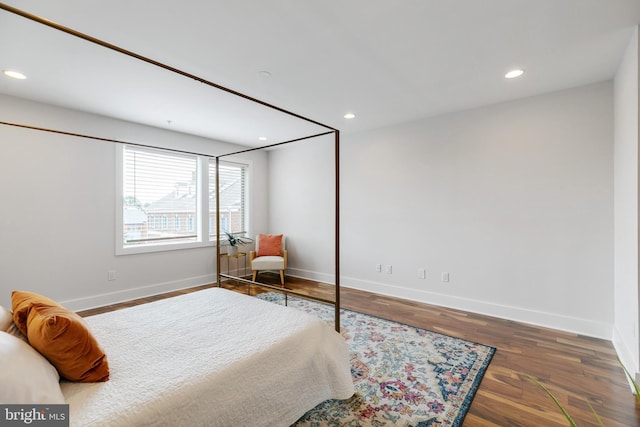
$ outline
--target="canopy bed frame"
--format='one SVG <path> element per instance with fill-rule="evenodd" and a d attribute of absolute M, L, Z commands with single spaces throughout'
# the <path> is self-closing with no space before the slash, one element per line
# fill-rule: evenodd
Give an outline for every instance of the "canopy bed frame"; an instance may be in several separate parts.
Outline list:
<path fill-rule="evenodd" d="M 129 57 L 149 64 L 177 75 L 203 84 L 209 87 L 232 95 L 299 120 L 324 128 L 322 132 L 258 147 L 226 153 L 215 156 L 216 168 L 216 186 L 215 190 L 216 198 L 216 283 L 220 288 L 223 279 L 238 281 L 247 284 L 248 292 L 252 285 L 268 288 L 285 294 L 285 296 L 292 295 L 334 305 L 335 312 L 335 331 L 340 331 L 340 241 L 339 214 L 340 209 L 339 184 L 339 167 L 340 131 L 332 127 L 223 86 L 203 78 L 83 33 L 0 2 L 0 8 L 7 12 L 32 21 Z M 334 140 L 335 198 L 335 247 L 334 251 L 335 275 L 335 296 L 333 300 L 312 296 L 291 290 L 221 273 L 221 256 L 220 249 L 221 245 L 220 212 L 219 163 L 222 158 L 252 151 L 269 149 L 296 142 L 309 140 L 333 134 Z M 0 121 L 2 125 L 11 126 L 45 132 L 49 132 L 92 140 L 146 147 L 153 147 L 150 145 L 120 140 L 29 125 L 29 124 Z M 161 148 L 164 150 L 187 154 L 211 156 L 206 154 L 189 151 Z"/>

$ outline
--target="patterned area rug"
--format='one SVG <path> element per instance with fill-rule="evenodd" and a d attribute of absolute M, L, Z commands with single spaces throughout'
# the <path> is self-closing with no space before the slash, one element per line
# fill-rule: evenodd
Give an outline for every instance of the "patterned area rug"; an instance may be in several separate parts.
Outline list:
<path fill-rule="evenodd" d="M 300 426 L 396 426 L 417 427 L 460 426 L 495 350 L 495 348 L 417 328 L 361 313 L 342 309 L 341 314 L 341 333 L 350 347 L 351 367 L 356 393 L 351 399 L 345 401 L 333 400 L 326 401 L 305 414 L 295 425 Z M 334 310 L 332 306 L 289 296 L 288 305 L 313 314 L 325 320 L 333 326 Z M 268 292 L 257 297 L 279 304 L 284 304 L 284 296 L 278 293 Z"/>

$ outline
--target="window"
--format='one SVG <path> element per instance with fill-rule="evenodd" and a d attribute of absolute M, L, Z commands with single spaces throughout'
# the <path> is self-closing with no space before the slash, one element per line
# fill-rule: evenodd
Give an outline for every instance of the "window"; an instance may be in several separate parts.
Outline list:
<path fill-rule="evenodd" d="M 203 156 L 189 155 L 164 150 L 125 145 L 118 147 L 118 187 L 117 197 L 118 211 L 117 254 L 144 252 L 211 245 L 215 240 L 215 159 Z M 246 187 L 247 165 L 220 161 L 220 205 L 222 230 L 236 233 L 247 231 Z M 202 214 L 209 212 L 209 218 L 200 219 Z"/>
<path fill-rule="evenodd" d="M 219 180 L 220 202 L 221 233 L 227 232 L 232 233 L 247 233 L 248 229 L 247 224 L 246 186 L 247 176 L 247 165 L 229 162 L 220 162 Z M 216 207 L 215 192 L 215 159 L 209 162 L 209 215 L 213 224 L 215 224 L 215 211 Z M 215 227 L 210 229 L 210 236 L 215 237 Z"/>

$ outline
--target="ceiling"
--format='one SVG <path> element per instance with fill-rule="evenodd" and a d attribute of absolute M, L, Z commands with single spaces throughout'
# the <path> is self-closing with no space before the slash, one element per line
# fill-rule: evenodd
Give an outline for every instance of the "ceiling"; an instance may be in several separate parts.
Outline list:
<path fill-rule="evenodd" d="M 174 1 L 162 0 L 67 0 L 61 1 L 15 0 L 4 3 L 160 62 L 341 130 L 345 134 L 612 79 L 640 17 L 640 0 L 352 0 L 346 1 L 294 0 Z M 0 69 L 17 69 L 29 77 L 25 80 L 13 80 L 0 75 L 1 93 L 249 146 L 264 145 L 327 131 L 324 127 L 234 97 L 209 86 L 0 10 Z M 526 69 L 522 78 L 507 80 L 503 74 L 514 67 Z M 342 118 L 347 111 L 357 114 L 353 121 Z M 267 142 L 257 141 L 260 136 L 268 137 Z"/>

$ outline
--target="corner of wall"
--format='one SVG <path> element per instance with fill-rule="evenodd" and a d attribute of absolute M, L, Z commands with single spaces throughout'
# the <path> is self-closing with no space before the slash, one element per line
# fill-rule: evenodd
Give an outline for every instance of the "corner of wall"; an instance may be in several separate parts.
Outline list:
<path fill-rule="evenodd" d="M 614 79 L 614 260 L 614 308 L 613 345 L 622 362 L 629 371 L 637 375 L 639 371 L 640 345 L 638 334 L 640 326 L 639 300 L 640 296 L 638 291 L 640 242 L 639 209 L 640 175 L 639 171 L 640 159 L 639 139 L 640 129 L 639 101 L 640 97 L 640 56 L 639 27 L 636 26 L 627 48 L 622 58 Z"/>
<path fill-rule="evenodd" d="M 612 343 L 620 361 L 625 368 L 634 376 L 636 383 L 640 383 L 640 372 L 638 372 L 637 367 L 639 363 L 634 354 L 622 338 L 620 331 L 614 326 L 612 334 Z M 635 391 L 633 384 L 629 380 L 629 385 L 632 391 Z"/>

